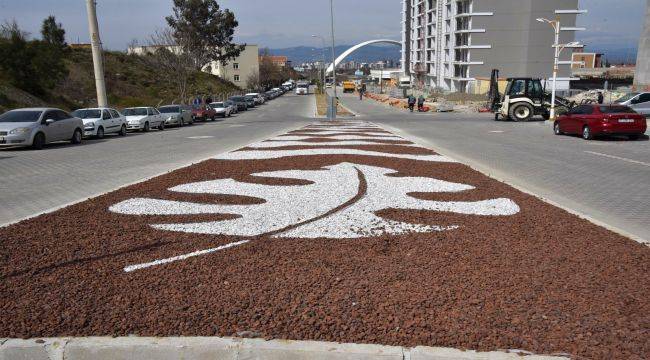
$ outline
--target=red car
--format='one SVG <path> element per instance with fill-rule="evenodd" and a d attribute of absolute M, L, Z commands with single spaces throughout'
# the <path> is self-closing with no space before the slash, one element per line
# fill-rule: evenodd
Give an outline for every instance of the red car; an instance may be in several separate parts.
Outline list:
<path fill-rule="evenodd" d="M 208 105 L 194 105 L 192 108 L 192 118 L 196 121 L 200 120 L 205 121 L 209 119 L 213 121 L 217 118 L 217 112 Z"/>
<path fill-rule="evenodd" d="M 556 135 L 569 134 L 579 134 L 586 140 L 590 140 L 599 135 L 625 135 L 631 140 L 635 140 L 642 136 L 647 130 L 646 118 L 627 106 L 614 105 L 587 104 L 589 105 L 581 105 L 574 108 L 566 114 L 559 117 L 555 122 L 554 127 L 554 131 Z"/>

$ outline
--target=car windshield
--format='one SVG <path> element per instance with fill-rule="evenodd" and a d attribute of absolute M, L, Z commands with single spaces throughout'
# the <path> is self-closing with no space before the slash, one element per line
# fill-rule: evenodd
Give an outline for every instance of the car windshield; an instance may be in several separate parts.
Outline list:
<path fill-rule="evenodd" d="M 240 96 L 235 96 L 237 97 L 231 97 L 230 99 L 237 102 L 241 102 L 245 101 L 245 98 Z"/>
<path fill-rule="evenodd" d="M 164 107 L 160 107 L 159 110 L 162 113 L 180 113 L 181 110 L 179 106 L 162 106 Z"/>
<path fill-rule="evenodd" d="M 308 88 L 309 85 L 307 84 L 302 84 L 298 85 L 298 88 Z"/>
<path fill-rule="evenodd" d="M 43 111 L 36 111 L 38 110 L 30 111 L 19 111 L 13 110 L 15 111 L 10 111 L 6 112 L 0 116 L 0 122 L 7 123 L 33 122 L 38 121 Z"/>
<path fill-rule="evenodd" d="M 72 116 L 82 119 L 97 119 L 102 117 L 101 112 L 101 110 L 97 109 L 80 109 L 71 113 Z"/>
<path fill-rule="evenodd" d="M 246 96 L 244 97 L 248 100 L 252 100 L 255 98 L 252 96 Z"/>
<path fill-rule="evenodd" d="M 144 116 L 148 115 L 147 110 L 146 108 L 128 108 L 124 110 L 123 113 L 126 116 Z"/>
<path fill-rule="evenodd" d="M 226 107 L 224 105 L 224 103 L 220 102 L 215 102 L 217 103 L 213 103 L 209 104 L 213 107 L 220 108 Z"/>
<path fill-rule="evenodd" d="M 623 114 L 627 113 L 632 114 L 636 113 L 634 110 L 629 107 L 625 106 L 601 106 L 600 109 L 601 113 L 608 114 Z"/>
<path fill-rule="evenodd" d="M 639 93 L 632 93 L 625 95 L 615 101 L 618 103 L 622 103 L 627 101 L 639 95 Z"/>

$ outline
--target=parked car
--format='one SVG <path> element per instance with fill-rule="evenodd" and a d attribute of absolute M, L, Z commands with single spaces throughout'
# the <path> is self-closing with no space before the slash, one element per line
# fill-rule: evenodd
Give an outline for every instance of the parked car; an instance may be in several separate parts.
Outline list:
<path fill-rule="evenodd" d="M 619 105 L 628 106 L 634 110 L 638 113 L 647 117 L 650 117 L 650 92 L 644 92 L 640 93 L 631 93 L 620 98 L 614 102 Z"/>
<path fill-rule="evenodd" d="M 253 97 L 254 101 L 256 106 L 264 104 L 266 100 L 264 98 L 260 93 L 249 93 L 245 95 L 248 97 Z"/>
<path fill-rule="evenodd" d="M 215 120 L 217 115 L 215 110 L 208 105 L 193 105 L 192 110 L 192 118 L 196 121 L 206 121 L 209 119 L 213 121 Z"/>
<path fill-rule="evenodd" d="M 164 119 L 158 110 L 152 107 L 134 107 L 124 109 L 122 113 L 126 116 L 127 124 L 127 129 L 130 130 L 147 132 L 154 128 L 164 131 L 165 123 Z"/>
<path fill-rule="evenodd" d="M 245 98 L 244 96 L 233 96 L 228 99 L 233 102 L 237 105 L 238 109 L 238 111 L 244 111 L 248 110 L 248 103 Z"/>
<path fill-rule="evenodd" d="M 265 93 L 269 100 L 272 100 L 276 98 L 277 97 L 277 93 L 275 91 L 271 90 L 267 91 Z"/>
<path fill-rule="evenodd" d="M 645 117 L 637 113 L 629 107 L 618 105 L 607 105 L 589 104 L 578 106 L 572 109 L 567 113 L 559 117 L 554 124 L 554 131 L 556 135 L 569 134 L 580 134 L 586 140 L 590 140 L 599 135 L 626 135 L 630 140 L 635 140 L 644 134 L 647 129 L 647 122 Z"/>
<path fill-rule="evenodd" d="M 215 111 L 217 115 L 223 117 L 223 118 L 230 117 L 232 113 L 231 109 L 228 105 L 223 102 L 212 102 L 214 103 L 210 103 L 210 107 L 212 107 Z"/>
<path fill-rule="evenodd" d="M 257 105 L 257 103 L 255 99 L 256 98 L 251 95 L 245 95 L 244 97 L 249 109 L 251 108 L 255 108 Z"/>
<path fill-rule="evenodd" d="M 103 139 L 105 134 L 116 133 L 122 136 L 126 136 L 127 130 L 127 126 L 126 117 L 114 109 L 110 108 L 86 108 L 82 109 L 78 109 L 71 113 L 72 116 L 82 119 L 84 126 L 84 137 L 95 137 L 99 139 Z"/>
<path fill-rule="evenodd" d="M 181 105 L 166 105 L 158 108 L 158 110 L 161 114 L 165 121 L 165 126 L 170 126 L 175 125 L 180 127 L 193 124 L 191 109 L 189 106 Z"/>
<path fill-rule="evenodd" d="M 239 109 L 236 103 L 230 100 L 227 100 L 223 102 L 231 109 L 231 114 L 237 114 L 239 111 Z"/>
<path fill-rule="evenodd" d="M 54 108 L 25 108 L 8 111 L 0 116 L 0 146 L 30 146 L 36 149 L 42 149 L 44 145 L 50 143 L 58 141 L 69 141 L 75 144 L 79 144 L 82 140 L 84 124 L 81 119 L 74 117 L 62 110 Z"/>

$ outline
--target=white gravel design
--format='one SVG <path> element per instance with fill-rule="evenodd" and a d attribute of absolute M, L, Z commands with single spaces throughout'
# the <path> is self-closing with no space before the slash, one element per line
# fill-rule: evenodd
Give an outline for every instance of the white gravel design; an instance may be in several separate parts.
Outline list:
<path fill-rule="evenodd" d="M 335 135 L 353 135 L 371 137 L 395 137 L 395 135 L 390 133 L 383 132 L 365 131 L 359 131 L 337 130 L 318 131 L 308 130 L 302 130 L 298 131 L 291 132 L 286 135 L 279 135 L 282 136 L 312 136 Z"/>
<path fill-rule="evenodd" d="M 220 205 L 141 198 L 127 200 L 111 207 L 110 211 L 123 214 L 141 215 L 237 214 L 242 217 L 231 220 L 183 224 L 164 224 L 152 225 L 157 229 L 190 233 L 251 236 L 271 233 L 291 226 L 295 227 L 274 236 L 277 237 L 302 238 L 355 238 L 393 234 L 440 231 L 454 229 L 455 225 L 445 226 L 414 224 L 392 221 L 376 216 L 375 212 L 388 208 L 440 211 L 471 215 L 512 215 L 519 212 L 519 207 L 510 199 L 496 199 L 473 202 L 453 202 L 420 200 L 407 195 L 416 192 L 459 192 L 475 188 L 469 185 L 449 182 L 431 178 L 389 176 L 397 172 L 391 169 L 348 163 L 341 163 L 314 171 L 295 170 L 260 173 L 253 176 L 293 179 L 304 179 L 314 182 L 308 185 L 278 186 L 238 182 L 232 179 L 222 179 L 181 185 L 168 189 L 175 192 L 241 195 L 265 199 L 266 203 L 250 205 Z M 358 172 L 363 174 L 367 184 L 367 191 L 361 198 L 347 207 L 318 219 L 353 199 L 359 192 Z"/>
<path fill-rule="evenodd" d="M 352 155 L 371 156 L 391 158 L 397 158 L 433 162 L 457 163 L 458 162 L 446 156 L 438 155 L 397 154 L 393 153 L 388 153 L 355 149 L 327 148 L 319 148 L 315 149 L 278 150 L 251 150 L 237 151 L 218 155 L 213 159 L 224 160 L 252 160 L 273 159 L 286 157 L 301 156 L 339 155 Z"/>
<path fill-rule="evenodd" d="M 392 176 L 396 171 L 384 168 L 352 164 L 347 164 L 356 168 L 363 172 L 367 182 L 367 192 L 362 199 L 341 211 L 319 220 L 301 226 L 276 236 L 295 238 L 354 238 L 376 236 L 384 234 L 402 234 L 415 232 L 419 233 L 448 230 L 458 228 L 454 225 L 445 227 L 398 222 L 378 217 L 375 212 L 389 208 L 396 209 L 429 210 L 471 215 L 492 216 L 514 215 L 520 211 L 518 205 L 511 200 L 503 198 L 473 202 L 453 202 L 422 200 L 411 197 L 409 193 L 422 192 L 457 192 L 474 189 L 473 186 L 420 177 L 396 177 Z"/>
<path fill-rule="evenodd" d="M 213 205 L 143 198 L 134 198 L 112 206 L 109 211 L 123 214 L 140 215 L 178 215 L 201 214 L 239 214 L 241 218 L 230 220 L 189 224 L 176 224 L 154 225 L 158 229 L 193 233 L 253 236 L 278 230 L 322 215 L 351 199 L 357 194 L 359 184 L 357 172 L 352 166 L 336 166 L 322 170 L 308 171 L 296 170 L 254 174 L 252 176 L 310 180 L 314 184 L 295 186 L 278 186 L 237 182 L 232 179 L 223 179 L 187 184 L 168 189 L 175 192 L 240 195 L 265 199 L 266 203 L 254 205 Z"/>
<path fill-rule="evenodd" d="M 408 141 L 403 138 L 398 136 L 382 137 L 377 137 L 358 135 L 333 135 L 324 137 L 320 137 L 316 135 L 304 136 L 291 136 L 285 135 L 274 138 L 268 141 L 301 141 L 313 139 L 322 138 L 336 140 L 351 140 L 374 141 Z"/>
<path fill-rule="evenodd" d="M 247 148 L 260 149 L 271 148 L 269 149 L 288 146 L 342 146 L 365 145 L 374 145 L 395 146 L 418 147 L 418 145 L 412 144 L 396 144 L 380 143 L 369 141 L 339 141 L 317 142 L 293 141 L 285 141 L 276 140 L 272 141 L 268 141 L 256 143 L 247 146 Z"/>

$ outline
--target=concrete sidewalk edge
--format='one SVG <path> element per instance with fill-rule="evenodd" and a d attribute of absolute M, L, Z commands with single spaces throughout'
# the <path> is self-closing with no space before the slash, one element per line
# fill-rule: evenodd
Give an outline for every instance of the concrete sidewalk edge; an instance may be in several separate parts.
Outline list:
<path fill-rule="evenodd" d="M 0 346 L 0 360 L 11 359 L 54 360 L 80 360 L 173 359 L 227 359 L 240 360 L 251 359 L 292 360 L 313 359 L 317 360 L 334 359 L 359 360 L 374 359 L 399 360 L 513 360 L 517 359 L 536 360 L 567 359 L 563 357 L 535 355 L 522 351 L 497 351 L 485 352 L 467 351 L 450 348 L 420 346 L 412 348 L 395 346 L 307 341 L 249 339 L 208 337 L 167 337 L 163 338 L 147 337 L 87 337 L 83 338 L 69 337 L 70 338 L 6 339 Z"/>

